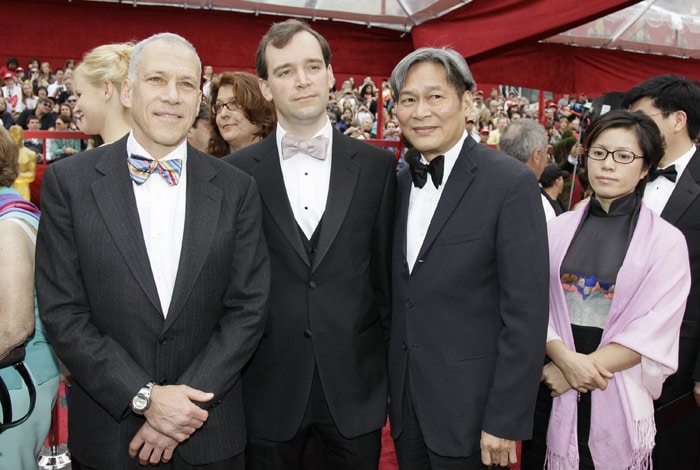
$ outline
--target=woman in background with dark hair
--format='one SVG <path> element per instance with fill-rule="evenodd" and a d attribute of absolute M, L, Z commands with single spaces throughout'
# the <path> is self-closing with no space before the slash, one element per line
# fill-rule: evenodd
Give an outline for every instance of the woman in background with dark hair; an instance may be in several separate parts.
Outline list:
<path fill-rule="evenodd" d="M 258 78 L 251 74 L 243 72 L 224 72 L 215 76 L 212 81 L 210 90 L 212 103 L 210 116 L 213 132 L 208 151 L 212 155 L 221 157 L 261 140 L 271 133 L 276 124 L 276 117 L 274 105 L 263 97 L 258 84 Z"/>
<path fill-rule="evenodd" d="M 656 167 L 664 152 L 663 137 L 652 119 L 640 113 L 612 111 L 600 118 L 589 130 L 585 143 L 588 173 L 593 195 L 583 209 L 563 214 L 549 223 L 550 265 L 550 317 L 546 353 L 551 362 L 544 365 L 532 440 L 523 444 L 522 470 L 542 469 L 545 461 L 549 469 L 633 469 L 650 468 L 655 431 L 653 400 L 660 394 L 663 381 L 677 369 L 679 331 L 690 285 L 688 253 L 684 237 L 678 230 L 650 211 L 642 202 L 641 194 L 648 174 Z"/>

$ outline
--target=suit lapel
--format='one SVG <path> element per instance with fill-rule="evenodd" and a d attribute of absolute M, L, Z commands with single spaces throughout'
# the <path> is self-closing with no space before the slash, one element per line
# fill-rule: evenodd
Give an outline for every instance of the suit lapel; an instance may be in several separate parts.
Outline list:
<path fill-rule="evenodd" d="M 696 150 L 684 172 L 679 177 L 679 179 L 669 199 L 662 212 L 661 216 L 670 223 L 675 224 L 691 204 L 700 194 L 700 185 L 696 182 L 700 181 L 700 151 Z"/>
<path fill-rule="evenodd" d="M 263 140 L 263 151 L 258 159 L 259 164 L 252 169 L 251 174 L 255 179 L 262 200 L 277 226 L 294 250 L 307 266 L 310 266 L 309 258 L 300 236 L 297 224 L 292 211 L 287 194 L 279 160 L 279 155 L 277 150 L 275 132 Z"/>
<path fill-rule="evenodd" d="M 474 161 L 474 153 L 470 156 L 470 152 L 477 144 L 470 138 L 466 138 L 463 147 L 447 180 L 430 223 L 424 240 L 418 255 L 418 260 L 422 259 L 427 251 L 434 242 L 445 224 L 449 219 L 452 214 L 473 180 L 478 167 Z"/>
<path fill-rule="evenodd" d="M 361 169 L 352 159 L 355 154 L 348 154 L 344 149 L 342 143 L 343 136 L 338 132 L 334 132 L 330 180 L 327 201 L 322 220 L 317 249 L 312 268 L 312 272 L 318 267 L 327 253 L 341 226 L 347 213 Z"/>
<path fill-rule="evenodd" d="M 216 229 L 219 219 L 223 195 L 221 189 L 210 182 L 216 177 L 216 172 L 201 154 L 188 145 L 187 172 L 186 207 L 182 246 L 176 279 L 173 290 L 173 295 L 164 327 L 166 328 L 173 323 L 182 310 L 192 290 L 206 259 L 216 233 Z"/>
<path fill-rule="evenodd" d="M 105 176 L 93 182 L 91 188 L 98 208 L 112 237 L 117 248 L 122 255 L 129 269 L 154 307 L 162 314 L 162 310 L 142 233 L 138 212 L 126 161 L 126 136 L 106 149 L 106 154 L 96 163 L 96 170 Z"/>
<path fill-rule="evenodd" d="M 411 174 L 410 170 L 407 168 L 398 174 L 397 181 L 397 205 L 395 209 L 396 213 L 395 228 L 400 235 L 401 239 L 397 240 L 400 245 L 402 252 L 402 258 L 404 266 L 408 265 L 404 262 L 407 258 L 407 223 L 410 198 L 411 191 L 413 186 Z"/>

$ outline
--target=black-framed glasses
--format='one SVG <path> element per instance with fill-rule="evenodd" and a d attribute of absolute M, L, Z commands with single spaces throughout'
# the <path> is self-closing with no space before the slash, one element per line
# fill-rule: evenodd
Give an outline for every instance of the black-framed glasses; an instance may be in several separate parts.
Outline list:
<path fill-rule="evenodd" d="M 601 147 L 594 147 L 589 149 L 587 155 L 591 160 L 604 161 L 611 154 L 614 162 L 622 164 L 629 164 L 638 158 L 643 158 L 643 156 L 638 155 L 628 150 L 621 149 L 610 151 Z"/>
<path fill-rule="evenodd" d="M 230 111 L 235 111 L 243 109 L 241 105 L 236 99 L 232 99 L 224 103 L 220 102 L 215 103 L 212 107 L 212 110 L 215 115 L 219 113 L 222 108 L 225 107 Z"/>

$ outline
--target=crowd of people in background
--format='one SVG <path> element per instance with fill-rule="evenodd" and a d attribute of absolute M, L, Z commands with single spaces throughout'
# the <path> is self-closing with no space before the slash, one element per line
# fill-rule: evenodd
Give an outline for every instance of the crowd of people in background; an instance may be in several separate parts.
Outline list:
<path fill-rule="evenodd" d="M 78 62 L 69 58 L 60 68 L 53 69 L 50 63 L 32 58 L 24 69 L 15 57 L 9 57 L 0 72 L 4 84 L 0 90 L 0 118 L 5 129 L 17 124 L 26 130 L 78 130 L 94 138 L 59 146 L 72 139 L 63 138 L 44 144 L 39 138 L 28 139 L 25 146 L 37 152 L 38 161 L 48 163 L 116 139 L 130 127 L 130 118 L 121 104 L 119 94 L 132 43 L 101 45 Z M 226 71 L 215 74 L 212 66 L 204 65 L 202 75 L 203 103 L 188 140 L 205 152 L 220 157 L 267 137 L 276 124 L 274 105 L 263 97 L 255 76 L 245 72 Z M 565 168 L 568 160 L 582 152 L 579 142 L 582 125 L 591 108 L 592 98 L 585 93 L 574 94 L 564 93 L 559 99 L 546 102 L 544 112 L 540 114 L 539 105 L 511 89 L 492 87 L 487 96 L 481 89 L 475 90 L 471 113 L 464 123 L 468 132 L 477 142 L 498 148 L 501 134 L 509 124 L 520 119 L 541 120 L 547 134 L 551 161 Z M 396 115 L 395 98 L 386 78 L 378 87 L 370 76 L 359 83 L 351 76 L 330 89 L 327 111 L 331 124 L 344 134 L 359 139 L 402 140 L 402 131 Z M 586 197 L 587 183 L 584 172 L 573 184 L 579 188 L 572 199 L 568 183 L 560 198 L 566 208 Z M 405 147 L 398 144 L 390 150 L 398 152 L 398 170 L 405 166 Z M 112 84 L 104 90 L 100 89 L 103 82 Z M 122 109 L 114 114 L 108 108 Z M 381 122 L 381 133 L 376 129 Z M 108 70 L 109 77 L 102 76 Z"/>
<path fill-rule="evenodd" d="M 175 462 L 175 468 L 292 469 L 311 459 L 328 468 L 377 469 L 387 405 L 400 469 L 508 467 L 521 459 L 524 468 L 612 468 L 686 467 L 697 455 L 700 418 L 698 271 L 698 112 L 686 105 L 700 99 L 698 82 L 668 74 L 650 79 L 626 92 L 621 108 L 592 119 L 593 101 L 585 92 L 546 102 L 543 110 L 513 89 L 479 90 L 463 57 L 452 49 L 424 48 L 409 53 L 379 86 L 369 77 L 335 82 L 326 40 L 302 21 L 276 23 L 262 39 L 256 57 L 256 75 L 203 67 L 192 44 L 178 35 L 164 32 L 140 42 L 102 45 L 54 71 L 49 63 L 31 58 L 25 71 L 12 56 L 1 69 L 0 138 L 0 223 L 0 241 L 23 252 L 5 263 L 21 276 L 7 286 L 21 294 L 11 298 L 42 354 L 29 350 L 27 363 L 44 373 L 35 426 L 8 435 L 26 445 L 13 453 L 32 463 L 47 429 L 58 383 L 58 357 L 66 363 L 60 378 L 74 389 L 71 419 L 73 461 L 101 469 L 115 458 L 119 467 Z M 39 209 L 19 202 L 18 178 L 30 184 L 38 162 L 50 163 L 70 159 L 46 169 L 42 223 L 37 234 Z M 46 143 L 23 131 L 61 131 Z M 37 296 L 31 288 L 37 235 Z M 359 141 L 381 138 L 392 153 Z M 65 135 L 73 130 L 94 137 L 91 142 Z M 0 359 L 17 345 L 8 341 L 0 346 Z M 199 270 L 187 288 L 181 278 Z M 0 456 L 16 445 L 6 438 Z M 92 146 L 91 158 L 73 158 Z M 521 457 L 516 456 L 516 440 L 523 441 Z"/>

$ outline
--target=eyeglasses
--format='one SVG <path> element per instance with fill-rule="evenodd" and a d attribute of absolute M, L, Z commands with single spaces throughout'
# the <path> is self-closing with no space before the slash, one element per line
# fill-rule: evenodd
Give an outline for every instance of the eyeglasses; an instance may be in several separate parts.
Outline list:
<path fill-rule="evenodd" d="M 52 104 L 48 102 L 44 102 L 40 104 L 44 105 L 42 106 L 50 107 L 51 105 Z"/>
<path fill-rule="evenodd" d="M 71 102 L 77 102 L 77 99 L 69 99 L 66 101 Z"/>
<path fill-rule="evenodd" d="M 215 115 L 219 113 L 224 106 L 230 111 L 234 111 L 241 110 L 242 106 L 235 98 L 224 103 L 218 102 L 212 106 L 212 110 Z"/>
<path fill-rule="evenodd" d="M 608 155 L 611 155 L 614 162 L 622 164 L 629 164 L 638 158 L 643 158 L 643 156 L 639 156 L 628 150 L 620 150 L 610 151 L 601 147 L 590 148 L 587 154 L 588 158 L 599 161 L 603 161 L 607 159 Z"/>

